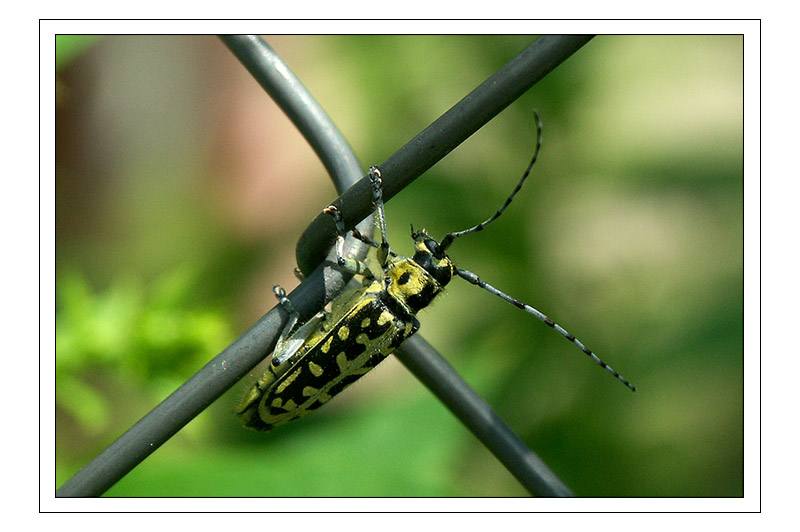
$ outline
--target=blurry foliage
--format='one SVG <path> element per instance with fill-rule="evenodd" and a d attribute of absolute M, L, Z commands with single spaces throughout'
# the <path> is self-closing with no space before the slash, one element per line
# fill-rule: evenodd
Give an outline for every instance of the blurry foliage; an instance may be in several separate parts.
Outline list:
<path fill-rule="evenodd" d="M 56 69 L 58 70 L 68 65 L 70 61 L 77 57 L 82 53 L 91 45 L 99 39 L 99 36 L 85 35 L 58 35 L 56 38 Z"/>
<path fill-rule="evenodd" d="M 78 271 L 62 274 L 57 283 L 56 306 L 56 372 L 57 406 L 69 414 L 77 424 L 76 430 L 89 436 L 111 435 L 120 428 L 118 410 L 127 411 L 130 407 L 125 405 L 133 391 L 141 395 L 142 405 L 152 405 L 173 391 L 206 362 L 210 357 L 234 338 L 226 312 L 199 304 L 194 296 L 198 276 L 185 266 L 148 283 L 129 275 L 115 280 L 106 290 L 96 292 Z M 125 393 L 118 387 L 109 388 L 108 382 L 123 383 Z M 128 424 L 129 420 L 122 420 L 122 426 Z"/>
<path fill-rule="evenodd" d="M 72 60 L 80 56 L 85 50 L 99 39 L 99 36 L 83 35 L 56 35 L 56 69 L 57 73 L 56 80 L 56 104 L 62 104 L 67 96 L 67 90 L 62 80 L 58 75 L 59 71 L 65 68 L 70 64 Z"/>

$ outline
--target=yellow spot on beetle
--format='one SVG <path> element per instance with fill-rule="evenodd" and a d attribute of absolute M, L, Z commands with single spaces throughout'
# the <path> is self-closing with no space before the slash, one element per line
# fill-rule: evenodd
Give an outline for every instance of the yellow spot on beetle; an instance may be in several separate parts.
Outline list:
<path fill-rule="evenodd" d="M 303 388 L 302 392 L 303 396 L 308 397 L 314 396 L 315 394 L 319 393 L 320 390 L 316 388 L 309 386 L 307 386 Z"/>
<path fill-rule="evenodd" d="M 337 333 L 339 337 L 341 340 L 345 340 L 348 338 L 349 334 L 349 329 L 348 327 L 343 325 L 338 329 Z"/>
<path fill-rule="evenodd" d="M 364 345 L 369 345 L 370 341 L 369 336 L 365 333 L 360 333 L 356 338 L 356 343 Z"/>
<path fill-rule="evenodd" d="M 320 348 L 323 353 L 328 353 L 329 350 L 332 342 L 332 337 L 329 337 L 327 341 Z"/>
<path fill-rule="evenodd" d="M 276 393 L 279 394 L 283 392 L 287 386 L 289 386 L 300 374 L 302 370 L 302 367 L 300 367 L 289 375 L 276 389 Z"/>
<path fill-rule="evenodd" d="M 310 361 L 308 365 L 309 369 L 314 376 L 318 377 L 322 375 L 323 373 L 323 368 L 317 364 L 313 362 Z"/>
<path fill-rule="evenodd" d="M 393 317 L 391 313 L 387 311 L 383 311 L 378 319 L 378 320 L 377 324 L 381 326 L 388 322 L 392 321 Z"/>

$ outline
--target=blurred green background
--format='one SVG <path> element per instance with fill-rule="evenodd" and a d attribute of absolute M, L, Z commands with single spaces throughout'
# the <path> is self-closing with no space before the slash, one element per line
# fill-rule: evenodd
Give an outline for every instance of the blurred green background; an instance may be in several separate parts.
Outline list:
<path fill-rule="evenodd" d="M 531 317 L 468 283 L 453 281 L 446 295 L 421 314 L 422 332 L 578 496 L 743 496 L 743 40 L 737 36 L 600 36 L 592 41 L 386 206 L 390 243 L 401 253 L 410 252 L 409 223 L 440 236 L 484 220 L 505 199 L 528 162 L 535 139 L 534 107 L 545 122 L 543 152 L 529 182 L 503 217 L 487 231 L 457 241 L 449 253 L 457 264 L 547 313 L 639 387 L 633 395 L 553 331 Z M 57 40 L 56 231 L 57 259 L 56 486 L 67 479 L 273 306 L 272 284 L 294 287 L 294 245 L 307 224 L 336 194 L 322 166 L 294 128 L 218 39 L 210 36 L 114 36 L 94 38 L 62 36 Z M 524 488 L 392 357 L 321 411 L 265 435 L 242 430 L 231 413 L 245 384 L 227 393 L 108 492 L 112 496 L 525 496 Z M 267 37 L 350 140 L 364 167 L 381 162 L 536 38 L 529 36 Z"/>

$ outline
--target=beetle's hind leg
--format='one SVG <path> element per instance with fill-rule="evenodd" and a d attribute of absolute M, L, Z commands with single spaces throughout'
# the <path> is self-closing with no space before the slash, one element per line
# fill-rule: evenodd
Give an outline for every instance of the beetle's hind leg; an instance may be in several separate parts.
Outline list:
<path fill-rule="evenodd" d="M 295 310 L 284 289 L 279 285 L 275 285 L 273 288 L 273 292 L 278 300 L 280 305 L 289 313 L 289 319 L 287 323 L 280 334 L 276 347 L 275 352 L 279 352 L 286 341 L 296 329 L 299 321 L 299 313 Z"/>

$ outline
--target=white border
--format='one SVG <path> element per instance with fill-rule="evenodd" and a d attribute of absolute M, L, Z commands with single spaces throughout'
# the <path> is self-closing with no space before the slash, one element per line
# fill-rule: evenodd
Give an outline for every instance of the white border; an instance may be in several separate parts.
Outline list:
<path fill-rule="evenodd" d="M 371 499 L 366 508 L 361 500 L 335 499 L 314 499 L 313 511 L 384 511 L 471 512 L 475 511 L 554 512 L 735 512 L 760 510 L 760 404 L 759 309 L 760 187 L 760 27 L 758 21 L 568 21 L 372 21 L 356 20 L 334 21 L 252 21 L 248 20 L 202 21 L 46 21 L 40 25 L 41 153 L 41 325 L 40 422 L 41 438 L 40 461 L 40 510 L 45 511 L 253 511 L 255 506 L 264 511 L 308 512 L 312 505 L 305 499 L 55 499 L 52 484 L 55 454 L 52 414 L 41 406 L 54 404 L 53 354 L 55 350 L 53 305 L 54 295 L 54 151 L 54 110 L 49 103 L 54 101 L 54 34 L 234 33 L 245 32 L 276 33 L 532 33 L 745 34 L 745 264 L 746 279 L 745 300 L 745 499 L 573 499 L 567 500 L 489 499 Z"/>

